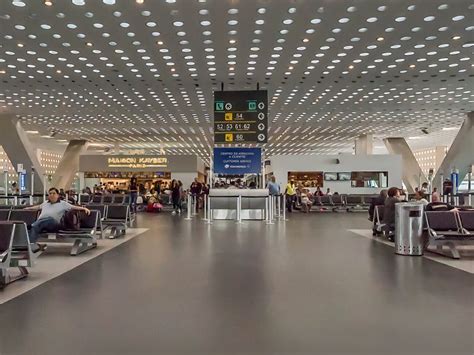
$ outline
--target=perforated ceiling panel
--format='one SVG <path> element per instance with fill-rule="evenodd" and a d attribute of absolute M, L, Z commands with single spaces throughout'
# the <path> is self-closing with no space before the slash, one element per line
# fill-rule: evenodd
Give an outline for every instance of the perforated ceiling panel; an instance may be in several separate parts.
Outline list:
<path fill-rule="evenodd" d="M 171 154 L 196 153 L 204 157 L 208 155 L 212 140 L 213 90 L 219 90 L 222 81 L 227 90 L 255 89 L 257 84 L 270 92 L 270 136 L 266 154 L 290 154 L 351 152 L 355 136 L 371 132 L 379 139 L 391 136 L 407 136 L 414 148 L 450 143 L 467 112 L 474 108 L 472 54 L 474 42 L 474 6 L 471 1 L 457 0 L 370 1 L 264 0 L 144 0 L 142 4 L 132 0 L 51 0 L 51 7 L 40 0 L 1 0 L 0 5 L 0 106 L 2 111 L 19 115 L 26 129 L 48 136 L 54 131 L 54 140 L 87 139 L 98 145 L 122 144 L 124 148 L 151 148 Z"/>

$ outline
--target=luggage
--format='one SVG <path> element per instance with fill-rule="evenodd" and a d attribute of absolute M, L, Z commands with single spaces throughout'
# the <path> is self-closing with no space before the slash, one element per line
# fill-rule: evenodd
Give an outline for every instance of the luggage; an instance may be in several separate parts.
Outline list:
<path fill-rule="evenodd" d="M 65 213 L 61 219 L 60 224 L 60 228 L 66 230 L 72 230 L 76 231 L 80 230 L 80 212 L 76 210 L 70 210 L 66 212 Z"/>
<path fill-rule="evenodd" d="M 160 203 L 156 202 L 154 203 L 149 203 L 147 206 L 147 207 L 146 211 L 152 213 L 160 212 L 161 211 L 163 207 Z"/>

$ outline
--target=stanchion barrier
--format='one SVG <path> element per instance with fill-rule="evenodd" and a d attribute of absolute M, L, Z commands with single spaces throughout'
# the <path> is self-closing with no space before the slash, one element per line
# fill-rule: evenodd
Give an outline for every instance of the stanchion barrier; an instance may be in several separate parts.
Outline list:
<path fill-rule="evenodd" d="M 192 195 L 190 194 L 188 194 L 187 199 L 187 218 L 186 216 L 185 220 L 191 220 L 192 218 L 191 214 L 192 204 Z"/>
<path fill-rule="evenodd" d="M 203 195 L 203 211 L 204 215 L 202 219 L 202 220 L 207 221 L 208 219 L 207 202 L 207 196 L 205 195 Z"/>
<path fill-rule="evenodd" d="M 208 224 L 212 224 L 212 214 L 211 203 L 211 199 L 209 195 L 207 195 L 207 199 L 208 203 L 207 201 L 208 214 L 208 218 L 206 222 Z"/>
<path fill-rule="evenodd" d="M 286 194 L 282 194 L 282 220 L 285 221 L 286 221 Z"/>
<path fill-rule="evenodd" d="M 274 195 L 273 197 L 276 203 L 276 216 L 275 214 L 276 219 L 280 219 L 281 217 L 281 212 L 280 207 L 281 209 L 281 196 L 279 195 Z"/>
<path fill-rule="evenodd" d="M 193 208 L 193 214 L 194 216 L 199 214 L 198 211 L 198 196 L 196 195 L 192 195 L 193 197 L 193 203 L 194 201 Z"/>
<path fill-rule="evenodd" d="M 4 171 L 4 180 L 5 192 L 4 190 L 5 197 L 8 197 L 8 189 L 9 191 L 8 182 L 8 171 Z"/>
<path fill-rule="evenodd" d="M 241 198 L 240 194 L 237 198 L 237 207 L 236 216 L 237 220 L 236 223 L 240 224 L 242 223 L 241 216 Z"/>
<path fill-rule="evenodd" d="M 266 208 L 265 212 L 266 218 L 266 224 L 273 224 L 272 217 L 271 218 L 272 212 L 271 214 L 272 204 L 272 200 L 271 196 L 269 196 L 265 198 L 265 202 Z"/>

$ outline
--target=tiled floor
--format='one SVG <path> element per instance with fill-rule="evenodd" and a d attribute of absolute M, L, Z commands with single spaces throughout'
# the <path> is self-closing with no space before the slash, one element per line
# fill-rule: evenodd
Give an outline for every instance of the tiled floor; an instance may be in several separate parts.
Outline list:
<path fill-rule="evenodd" d="M 265 225 L 259 222 L 245 222 L 241 225 L 221 220 L 210 226 L 198 221 L 184 221 L 182 217 L 165 215 L 141 215 L 138 226 L 150 228 L 147 232 L 7 302 L 0 306 L 0 354 L 95 354 L 133 355 L 140 354 L 247 354 L 454 354 L 473 355 L 474 301 L 473 275 L 429 259 L 395 256 L 392 247 L 353 233 L 347 229 L 369 229 L 365 214 L 300 214 L 294 213 L 286 224 Z"/>

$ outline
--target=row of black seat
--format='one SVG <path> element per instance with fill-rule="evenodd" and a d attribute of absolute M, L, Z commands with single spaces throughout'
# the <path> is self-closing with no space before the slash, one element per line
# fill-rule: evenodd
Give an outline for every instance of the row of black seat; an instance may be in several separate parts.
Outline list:
<path fill-rule="evenodd" d="M 436 249 L 431 251 L 442 255 L 446 255 L 456 259 L 460 259 L 460 255 L 456 245 L 474 245 L 474 210 L 457 210 L 453 211 L 425 211 L 424 214 L 428 236 L 427 247 L 435 245 Z M 448 246 L 448 254 L 444 253 L 443 246 Z"/>
<path fill-rule="evenodd" d="M 431 251 L 457 259 L 461 258 L 456 246 L 465 244 L 470 245 L 474 244 L 474 210 L 452 210 L 450 211 L 424 211 L 424 227 L 428 238 L 426 247 L 432 246 L 436 246 L 436 250 L 429 250 Z M 385 226 L 383 222 L 384 216 L 384 206 L 375 206 L 373 225 L 373 236 L 384 232 Z M 447 246 L 449 251 L 447 255 L 443 250 L 443 246 Z"/>
<path fill-rule="evenodd" d="M 330 210 L 334 211 L 341 210 L 345 210 L 349 212 L 358 210 L 365 211 L 369 208 L 373 198 L 377 197 L 373 195 L 324 195 L 322 196 L 313 196 L 313 206 L 319 208 L 319 211 L 323 210 Z"/>
<path fill-rule="evenodd" d="M 97 195 L 80 194 L 78 197 L 78 204 L 87 204 L 91 203 L 96 204 L 130 204 L 130 195 L 119 194 Z"/>
<path fill-rule="evenodd" d="M 28 276 L 28 267 L 32 267 L 35 259 L 41 252 L 40 248 L 33 251 L 29 239 L 29 230 L 38 217 L 40 211 L 9 208 L 0 210 L 0 289 L 12 282 Z M 69 255 L 77 255 L 97 246 L 97 237 L 102 238 L 104 231 L 111 230 L 107 238 L 114 238 L 125 235 L 128 226 L 132 224 L 129 205 L 89 205 L 88 207 L 92 212 L 88 215 L 80 211 L 80 228 L 76 230 L 60 230 L 56 233 L 49 233 L 42 235 L 39 241 L 49 243 L 54 242 L 65 243 L 72 242 L 72 247 Z M 19 272 L 15 277 L 8 271 L 12 268 L 18 268 Z"/>

